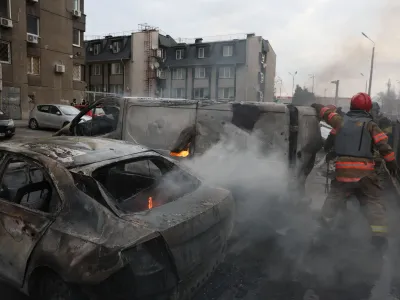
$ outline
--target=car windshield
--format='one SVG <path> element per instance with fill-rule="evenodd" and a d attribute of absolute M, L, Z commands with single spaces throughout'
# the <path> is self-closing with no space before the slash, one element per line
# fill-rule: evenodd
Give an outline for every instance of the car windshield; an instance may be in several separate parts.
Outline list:
<path fill-rule="evenodd" d="M 60 106 L 59 108 L 62 112 L 63 114 L 68 115 L 75 115 L 79 114 L 80 111 L 76 108 L 72 106 Z"/>
<path fill-rule="evenodd" d="M 116 207 L 125 213 L 133 213 L 155 208 L 176 200 L 186 194 L 193 192 L 200 184 L 199 180 L 192 176 L 169 161 L 161 157 L 150 157 L 133 160 L 128 160 L 98 169 L 92 175 L 94 179 L 101 183 L 108 193 L 114 199 Z"/>

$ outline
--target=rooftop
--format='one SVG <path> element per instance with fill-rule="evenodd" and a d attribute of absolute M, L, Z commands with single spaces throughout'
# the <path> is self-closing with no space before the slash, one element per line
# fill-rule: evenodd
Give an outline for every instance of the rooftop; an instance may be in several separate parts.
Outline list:
<path fill-rule="evenodd" d="M 150 150 L 142 146 L 131 143 L 109 139 L 86 137 L 63 137 L 54 137 L 36 140 L 35 142 L 20 143 L 16 142 L 5 143 L 0 145 L 0 150 L 4 150 L 14 152 L 20 152 L 29 151 L 49 157 L 63 164 L 65 167 L 70 168 L 95 163 L 102 161 L 139 153 L 148 151 Z"/>

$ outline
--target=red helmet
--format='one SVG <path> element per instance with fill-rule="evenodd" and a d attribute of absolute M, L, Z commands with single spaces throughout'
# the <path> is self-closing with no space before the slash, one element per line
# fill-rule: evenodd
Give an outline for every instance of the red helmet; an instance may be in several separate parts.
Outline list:
<path fill-rule="evenodd" d="M 371 98 L 368 94 L 361 92 L 352 97 L 351 99 L 350 108 L 352 110 L 363 110 L 368 112 L 371 110 L 372 106 L 372 102 Z"/>

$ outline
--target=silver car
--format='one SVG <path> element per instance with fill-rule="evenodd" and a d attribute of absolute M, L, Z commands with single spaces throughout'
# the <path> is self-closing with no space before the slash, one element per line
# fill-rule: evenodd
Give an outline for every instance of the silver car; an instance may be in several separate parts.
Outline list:
<path fill-rule="evenodd" d="M 42 105 L 36 105 L 30 113 L 29 120 L 29 128 L 34 129 L 42 128 L 46 128 L 59 129 L 64 127 L 70 123 L 80 112 L 77 108 L 68 105 L 50 104 L 44 104 Z M 81 121 L 86 121 L 91 120 L 91 116 L 83 116 Z"/>

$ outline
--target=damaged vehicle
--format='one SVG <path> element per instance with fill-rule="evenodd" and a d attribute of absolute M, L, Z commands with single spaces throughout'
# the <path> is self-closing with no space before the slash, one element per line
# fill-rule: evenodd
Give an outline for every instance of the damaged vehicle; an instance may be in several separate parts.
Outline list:
<path fill-rule="evenodd" d="M 84 137 L 54 137 L 28 143 L 3 143 L 0 147 L 1 166 L 0 213 L 0 277 L 2 281 L 37 299 L 45 300 L 56 299 L 74 300 L 93 299 L 160 299 L 190 299 L 225 257 L 227 240 L 232 230 L 235 205 L 230 192 L 223 189 L 208 186 L 170 158 L 142 146 L 115 140 Z"/>

